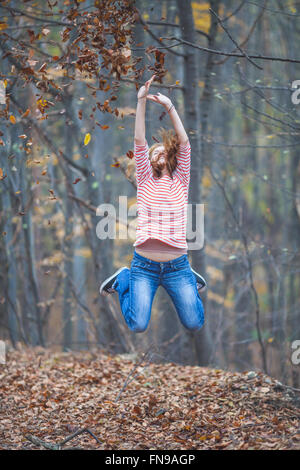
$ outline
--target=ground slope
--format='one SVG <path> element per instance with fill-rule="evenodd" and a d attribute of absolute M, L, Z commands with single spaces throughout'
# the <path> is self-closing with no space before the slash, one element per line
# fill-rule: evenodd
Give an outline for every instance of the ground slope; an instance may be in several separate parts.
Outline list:
<path fill-rule="evenodd" d="M 181 366 L 172 363 L 157 364 L 129 356 L 111 356 L 100 351 L 59 353 L 39 348 L 29 348 L 7 353 L 6 364 L 0 366 L 0 396 L 1 400 L 0 439 L 0 449 L 33 449 L 46 448 L 33 438 L 35 437 L 44 443 L 57 444 L 78 430 L 79 434 L 64 444 L 61 448 L 104 449 L 154 449 L 300 449 L 299 406 L 299 394 L 281 385 L 275 380 L 261 373 L 250 372 L 238 373 L 201 367 Z"/>

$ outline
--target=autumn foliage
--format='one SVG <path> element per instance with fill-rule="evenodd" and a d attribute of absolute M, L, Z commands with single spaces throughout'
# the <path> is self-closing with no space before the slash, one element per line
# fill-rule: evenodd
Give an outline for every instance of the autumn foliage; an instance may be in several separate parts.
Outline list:
<path fill-rule="evenodd" d="M 172 363 L 157 364 L 150 361 L 141 361 L 138 356 L 122 355 L 111 356 L 98 350 L 88 352 L 56 353 L 39 347 L 8 352 L 6 365 L 0 366 L 2 414 L 0 440 L 2 449 L 38 449 L 27 437 L 33 436 L 42 442 L 53 444 L 82 429 L 88 429 L 92 434 L 82 433 L 66 444 L 65 448 L 73 447 L 87 449 L 234 449 L 300 449 L 299 418 L 299 396 L 270 377 L 253 371 L 238 373 L 195 366 L 182 366 Z"/>

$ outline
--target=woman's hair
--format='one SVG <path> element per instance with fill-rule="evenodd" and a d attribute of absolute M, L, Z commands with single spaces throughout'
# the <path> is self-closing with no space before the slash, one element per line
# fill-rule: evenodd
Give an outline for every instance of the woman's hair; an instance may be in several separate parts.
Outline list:
<path fill-rule="evenodd" d="M 152 145 L 149 149 L 149 156 L 151 165 L 153 169 L 153 173 L 155 177 L 159 178 L 165 165 L 162 163 L 158 163 L 159 154 L 156 159 L 151 161 L 151 157 L 153 152 L 157 147 L 164 146 L 167 155 L 166 160 L 166 167 L 171 177 L 177 165 L 177 160 L 176 155 L 179 149 L 179 141 L 178 137 L 174 131 L 170 130 L 165 130 L 164 128 L 160 128 L 158 132 L 160 135 L 162 143 L 158 142 Z"/>

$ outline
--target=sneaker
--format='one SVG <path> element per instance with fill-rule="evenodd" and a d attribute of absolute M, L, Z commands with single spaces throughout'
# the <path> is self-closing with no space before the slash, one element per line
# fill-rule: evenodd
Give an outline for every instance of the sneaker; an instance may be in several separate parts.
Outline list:
<path fill-rule="evenodd" d="M 101 285 L 99 291 L 101 296 L 102 295 L 108 295 L 112 293 L 117 292 L 112 286 L 118 275 L 121 271 L 125 269 L 130 269 L 127 267 L 121 267 L 111 276 L 104 280 L 104 281 Z"/>
<path fill-rule="evenodd" d="M 201 284 L 197 282 L 197 289 L 199 293 L 203 293 L 206 289 L 206 285 Z"/>
<path fill-rule="evenodd" d="M 191 267 L 191 269 L 196 278 L 197 284 L 197 290 L 200 291 L 204 291 L 206 289 L 207 285 L 207 283 L 203 277 Z"/>

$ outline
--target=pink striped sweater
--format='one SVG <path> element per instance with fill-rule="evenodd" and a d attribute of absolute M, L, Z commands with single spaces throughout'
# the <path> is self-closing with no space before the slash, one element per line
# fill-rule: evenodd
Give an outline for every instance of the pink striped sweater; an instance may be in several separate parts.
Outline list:
<path fill-rule="evenodd" d="M 136 232 L 136 240 L 132 246 L 138 246 L 150 238 L 154 238 L 162 241 L 174 247 L 188 249 L 186 239 L 187 211 L 188 196 L 190 177 L 191 155 L 191 149 L 189 141 L 186 145 L 180 145 L 177 155 L 177 166 L 173 174 L 173 179 L 168 175 L 157 178 L 153 175 L 153 171 L 149 158 L 149 148 L 146 140 L 144 145 L 137 145 L 134 141 L 134 153 L 136 164 L 137 198 L 137 204 L 138 220 Z"/>

